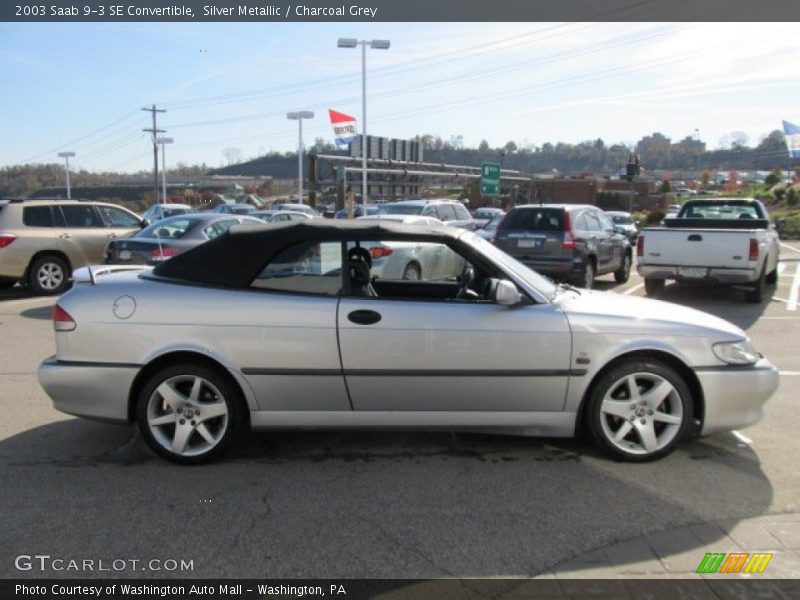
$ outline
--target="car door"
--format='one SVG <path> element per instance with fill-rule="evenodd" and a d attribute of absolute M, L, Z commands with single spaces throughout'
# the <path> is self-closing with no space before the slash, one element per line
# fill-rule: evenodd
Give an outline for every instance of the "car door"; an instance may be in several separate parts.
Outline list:
<path fill-rule="evenodd" d="M 336 326 L 338 298 L 342 285 L 342 245 L 339 241 L 296 244 L 288 247 L 269 262 L 251 284 L 251 292 L 263 295 L 259 313 L 260 329 L 260 343 L 237 361 L 244 366 L 242 372 L 252 387 L 261 411 L 350 411 L 351 407 L 341 370 Z"/>
<path fill-rule="evenodd" d="M 141 230 L 142 221 L 137 216 L 130 212 L 119 207 L 104 205 L 96 205 L 107 230 L 106 235 L 109 240 L 128 236 Z"/>
<path fill-rule="evenodd" d="M 598 256 L 602 258 L 602 271 L 607 272 L 615 270 L 619 267 L 622 261 L 622 252 L 624 241 L 624 236 L 615 232 L 613 224 L 606 214 L 599 210 L 593 211 L 593 213 L 599 224 L 600 230 L 598 234 Z"/>
<path fill-rule="evenodd" d="M 108 231 L 94 205 L 87 203 L 65 203 L 54 207 L 56 221 L 59 225 L 56 232 L 59 247 L 68 257 L 73 269 L 93 264 L 98 264 L 103 261 L 107 245 L 110 240 Z"/>
<path fill-rule="evenodd" d="M 339 339 L 343 371 L 354 410 L 361 411 L 559 411 L 563 409 L 569 374 L 571 338 L 567 320 L 554 304 L 536 304 L 512 308 L 481 300 L 454 301 L 450 299 L 345 296 L 340 302 L 338 311 Z M 410 283 L 418 286 L 425 281 Z"/>

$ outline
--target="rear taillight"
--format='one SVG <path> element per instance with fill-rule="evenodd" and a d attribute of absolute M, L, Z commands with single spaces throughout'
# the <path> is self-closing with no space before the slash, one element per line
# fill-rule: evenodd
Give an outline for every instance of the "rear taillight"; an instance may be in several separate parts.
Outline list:
<path fill-rule="evenodd" d="M 369 252 L 373 259 L 379 259 L 390 255 L 393 253 L 393 249 L 385 246 L 375 246 L 369 248 Z"/>
<path fill-rule="evenodd" d="M 54 331 L 71 331 L 76 328 L 76 324 L 72 317 L 61 307 L 57 303 L 53 310 Z"/>
<path fill-rule="evenodd" d="M 759 257 L 759 249 L 758 240 L 750 238 L 749 247 L 749 261 L 757 261 Z"/>
<path fill-rule="evenodd" d="M 563 225 L 564 233 L 563 248 L 566 250 L 575 250 L 575 236 L 572 230 L 570 217 L 568 212 L 565 211 L 564 216 Z"/>
<path fill-rule="evenodd" d="M 150 255 L 151 261 L 162 261 L 167 259 L 177 254 L 177 250 L 173 248 L 159 248 L 151 251 Z"/>
<path fill-rule="evenodd" d="M 4 248 L 8 246 L 16 240 L 16 236 L 12 234 L 0 234 L 0 248 Z"/>
<path fill-rule="evenodd" d="M 643 257 L 644 255 L 644 236 L 640 235 L 637 240 L 636 250 L 637 256 L 638 257 Z"/>

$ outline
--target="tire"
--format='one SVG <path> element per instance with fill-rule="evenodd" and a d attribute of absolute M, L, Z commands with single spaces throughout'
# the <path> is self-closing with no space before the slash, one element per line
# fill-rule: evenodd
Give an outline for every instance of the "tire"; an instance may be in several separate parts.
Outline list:
<path fill-rule="evenodd" d="M 628 253 L 626 253 L 623 258 L 622 264 L 618 270 L 614 272 L 614 278 L 617 283 L 625 283 L 629 280 L 631 267 L 632 263 L 631 255 Z"/>
<path fill-rule="evenodd" d="M 657 360 L 647 359 L 621 363 L 604 373 L 591 388 L 586 414 L 587 428 L 596 444 L 614 459 L 632 462 L 645 462 L 661 458 L 672 452 L 690 430 L 693 422 L 693 399 L 687 383 L 674 369 Z M 631 390 L 631 383 L 635 384 L 636 390 Z"/>
<path fill-rule="evenodd" d="M 594 262 L 590 259 L 588 259 L 584 268 L 581 279 L 578 285 L 586 289 L 592 289 L 594 283 L 595 275 L 595 269 Z"/>
<path fill-rule="evenodd" d="M 762 269 L 758 279 L 752 288 L 745 292 L 745 300 L 750 303 L 755 303 L 760 304 L 763 300 L 765 296 L 766 286 L 766 265 Z"/>
<path fill-rule="evenodd" d="M 28 281 L 30 289 L 37 295 L 57 295 L 63 293 L 70 285 L 69 277 L 70 273 L 69 269 L 65 261 L 59 257 L 54 255 L 44 255 L 35 260 L 30 266 L 28 276 Z"/>
<path fill-rule="evenodd" d="M 777 284 L 779 275 L 778 274 L 777 263 L 776 268 L 772 271 L 766 275 L 765 282 L 770 285 L 774 285 Z"/>
<path fill-rule="evenodd" d="M 415 263 L 408 263 L 405 267 L 402 274 L 402 280 L 417 281 L 421 280 L 421 270 L 419 265 Z"/>
<path fill-rule="evenodd" d="M 186 465 L 206 463 L 220 456 L 237 438 L 244 428 L 246 408 L 240 392 L 232 382 L 217 370 L 191 363 L 182 363 L 162 370 L 152 376 L 138 395 L 136 410 L 137 423 L 142 436 L 152 450 L 161 457 L 173 462 Z"/>
<path fill-rule="evenodd" d="M 661 293 L 665 286 L 665 281 L 662 279 L 645 279 L 644 282 L 645 288 L 645 292 L 647 296 L 655 296 Z"/>

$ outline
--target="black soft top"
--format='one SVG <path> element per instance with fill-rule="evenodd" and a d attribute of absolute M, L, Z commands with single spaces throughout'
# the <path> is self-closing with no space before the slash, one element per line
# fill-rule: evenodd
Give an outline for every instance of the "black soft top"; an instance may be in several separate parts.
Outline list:
<path fill-rule="evenodd" d="M 258 224 L 236 225 L 220 236 L 172 258 L 156 267 L 152 272 L 157 277 L 215 285 L 235 287 L 247 287 L 268 262 L 286 247 L 302 242 L 383 240 L 388 241 L 416 241 L 446 243 L 451 242 L 463 234 L 465 230 L 444 226 L 422 226 L 381 222 L 356 222 L 321 219 L 310 219 L 306 221 L 279 225 L 271 224 Z"/>

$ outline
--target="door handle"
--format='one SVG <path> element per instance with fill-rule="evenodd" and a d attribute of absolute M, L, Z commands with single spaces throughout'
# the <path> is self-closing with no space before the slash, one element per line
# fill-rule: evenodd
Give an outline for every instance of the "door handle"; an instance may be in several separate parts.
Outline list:
<path fill-rule="evenodd" d="M 702 235 L 698 234 L 693 234 L 688 236 L 688 241 L 702 241 Z"/>
<path fill-rule="evenodd" d="M 380 314 L 371 310 L 356 310 L 348 313 L 348 320 L 356 324 L 367 325 L 373 324 L 379 322 L 382 318 Z"/>
<path fill-rule="evenodd" d="M 67 233 L 62 233 L 64 234 L 60 234 L 59 237 L 61 239 L 69 239 L 72 237 L 71 234 Z"/>

